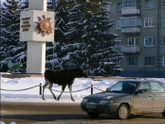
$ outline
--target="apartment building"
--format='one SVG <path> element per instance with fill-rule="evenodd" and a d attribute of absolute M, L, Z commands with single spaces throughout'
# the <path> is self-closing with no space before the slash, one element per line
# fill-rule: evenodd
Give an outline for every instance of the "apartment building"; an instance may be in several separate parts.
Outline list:
<path fill-rule="evenodd" d="M 165 77 L 165 0 L 111 0 L 109 8 L 110 12 L 109 14 L 110 18 L 114 20 L 115 24 L 116 24 L 112 29 L 113 32 L 119 34 L 118 40 L 120 41 L 118 45 L 117 46 L 119 50 L 123 53 L 124 53 L 124 57 L 121 61 L 117 62 L 122 66 L 123 70 L 120 75 L 125 76 L 142 76 L 149 77 L 147 76 L 154 77 Z"/>

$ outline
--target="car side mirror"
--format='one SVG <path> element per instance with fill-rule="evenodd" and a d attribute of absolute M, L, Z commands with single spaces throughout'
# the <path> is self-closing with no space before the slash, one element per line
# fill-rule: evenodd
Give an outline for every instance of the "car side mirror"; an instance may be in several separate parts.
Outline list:
<path fill-rule="evenodd" d="M 144 93 L 143 90 L 138 90 L 137 92 L 136 90 L 136 95 L 139 94 L 143 94 Z"/>

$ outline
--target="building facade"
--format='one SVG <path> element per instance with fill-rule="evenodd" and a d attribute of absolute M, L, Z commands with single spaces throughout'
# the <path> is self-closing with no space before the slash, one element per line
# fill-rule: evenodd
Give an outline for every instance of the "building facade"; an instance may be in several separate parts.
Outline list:
<path fill-rule="evenodd" d="M 109 15 L 111 19 L 113 19 L 116 25 L 112 28 L 112 32 L 119 34 L 118 40 L 119 42 L 117 46 L 119 50 L 123 53 L 124 53 L 124 57 L 121 61 L 117 62 L 122 66 L 123 70 L 120 75 L 123 76 L 138 76 L 149 77 L 147 76 L 154 77 L 165 77 L 165 0 L 111 0 L 109 8 L 110 12 Z"/>

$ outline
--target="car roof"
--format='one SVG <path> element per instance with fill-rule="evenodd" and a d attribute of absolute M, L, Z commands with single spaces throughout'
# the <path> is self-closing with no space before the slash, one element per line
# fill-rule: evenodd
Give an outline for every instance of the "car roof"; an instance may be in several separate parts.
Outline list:
<path fill-rule="evenodd" d="M 156 82 L 163 83 L 163 82 L 156 80 L 151 80 L 139 79 L 129 79 L 131 80 L 127 79 L 129 80 L 120 80 L 120 81 L 133 82 L 140 82 L 138 83 L 145 82 Z"/>
<path fill-rule="evenodd" d="M 136 80 L 131 79 L 129 80 L 121 80 L 119 81 L 131 82 L 144 82 L 148 80 L 138 80 L 134 79 Z"/>

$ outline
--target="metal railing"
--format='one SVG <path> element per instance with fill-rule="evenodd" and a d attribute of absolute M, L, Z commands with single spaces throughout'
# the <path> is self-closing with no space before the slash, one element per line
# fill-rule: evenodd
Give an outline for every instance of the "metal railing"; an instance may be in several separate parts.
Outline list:
<path fill-rule="evenodd" d="M 38 87 L 39 89 L 39 95 L 42 95 L 42 84 L 40 83 L 41 84 L 30 87 L 22 89 L 14 89 L 16 90 L 10 89 L 4 89 L 0 88 L 0 91 L 4 91 L 13 92 L 17 92 L 29 90 L 33 89 Z M 79 92 L 90 89 L 91 91 L 91 96 L 93 93 L 94 89 L 101 91 L 104 91 L 94 86 L 93 85 L 92 83 L 91 86 L 89 86 L 85 88 L 73 91 L 71 92 Z M 62 92 L 62 91 L 54 89 L 52 89 L 53 91 L 58 92 Z M 68 91 L 64 91 L 64 93 L 71 93 Z"/>

